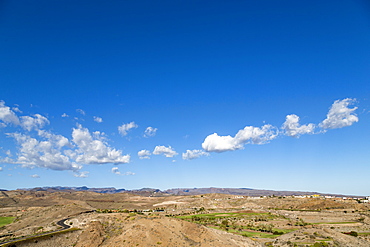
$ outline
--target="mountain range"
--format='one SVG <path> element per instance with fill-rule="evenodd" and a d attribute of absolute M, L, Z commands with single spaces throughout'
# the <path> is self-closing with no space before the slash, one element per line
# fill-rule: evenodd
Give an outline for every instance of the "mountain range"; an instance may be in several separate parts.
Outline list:
<path fill-rule="evenodd" d="M 237 195 L 244 196 L 274 196 L 311 195 L 334 196 L 341 197 L 350 195 L 344 195 L 324 193 L 314 192 L 292 191 L 284 191 L 266 190 L 247 188 L 218 188 L 214 187 L 204 188 L 176 188 L 172 189 L 162 190 L 151 188 L 144 188 L 131 190 L 121 189 L 117 189 L 113 187 L 99 188 L 90 188 L 85 186 L 79 187 L 74 187 L 57 186 L 53 187 L 46 187 L 24 188 L 18 190 L 43 191 L 55 192 L 60 191 L 83 191 L 112 194 L 125 192 L 126 193 L 130 193 L 137 194 L 145 196 L 153 196 L 186 195 L 197 195 L 214 193 L 225 194 Z"/>

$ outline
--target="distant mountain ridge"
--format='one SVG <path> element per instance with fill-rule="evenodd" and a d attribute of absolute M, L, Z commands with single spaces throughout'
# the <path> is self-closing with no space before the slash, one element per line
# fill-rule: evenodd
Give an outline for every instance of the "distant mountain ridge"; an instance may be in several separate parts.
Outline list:
<path fill-rule="evenodd" d="M 117 189 L 113 187 L 99 188 L 89 188 L 85 186 L 79 187 L 70 187 L 60 186 L 56 186 L 54 187 L 38 187 L 26 189 L 20 189 L 18 190 L 37 191 L 47 191 L 51 192 L 60 191 L 85 191 L 101 193 L 112 193 L 110 194 L 123 192 L 127 191 L 124 189 Z"/>
<path fill-rule="evenodd" d="M 150 196 L 157 195 L 155 196 L 178 195 L 196 195 L 217 193 L 220 194 L 227 194 L 245 196 L 273 196 L 311 195 L 336 196 L 342 197 L 343 196 L 350 196 L 348 195 L 331 194 L 325 193 L 313 192 L 291 191 L 286 191 L 264 190 L 248 188 L 218 188 L 214 187 L 204 188 L 179 188 L 169 189 L 162 191 L 158 189 L 150 188 L 146 188 L 131 190 L 121 189 L 117 189 L 113 187 L 101 188 L 89 188 L 85 186 L 79 187 L 54 186 L 56 187 L 40 187 L 24 189 L 20 189 L 18 190 L 39 191 L 47 191 L 51 192 L 64 191 L 85 191 L 92 192 L 113 194 L 118 193 L 130 193 L 137 194 L 145 196 Z"/>

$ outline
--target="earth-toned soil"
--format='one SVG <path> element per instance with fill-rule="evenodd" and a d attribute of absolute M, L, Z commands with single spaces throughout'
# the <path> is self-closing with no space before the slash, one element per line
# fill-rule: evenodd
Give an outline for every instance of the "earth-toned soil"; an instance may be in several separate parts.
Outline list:
<path fill-rule="evenodd" d="M 0 228 L 0 242 L 24 236 L 28 239 L 13 244 L 18 247 L 39 246 L 75 246 L 79 247 L 138 246 L 305 246 L 370 246 L 370 205 L 353 200 L 344 200 L 337 198 L 249 197 L 221 194 L 211 194 L 184 196 L 141 196 L 130 193 L 105 194 L 92 192 L 64 192 L 6 191 L 0 195 L 0 217 L 16 217 L 12 223 Z M 57 231 L 62 228 L 57 222 L 64 219 L 66 224 L 74 229 L 70 232 L 54 232 L 42 237 L 37 237 L 39 233 Z"/>

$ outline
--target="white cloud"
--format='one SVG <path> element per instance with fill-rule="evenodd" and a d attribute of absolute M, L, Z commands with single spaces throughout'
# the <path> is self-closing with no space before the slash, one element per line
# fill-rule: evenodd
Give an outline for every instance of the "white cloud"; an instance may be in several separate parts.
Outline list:
<path fill-rule="evenodd" d="M 234 150 L 243 148 L 242 147 L 235 139 L 229 135 L 227 136 L 220 136 L 216 133 L 215 133 L 206 137 L 206 138 L 202 144 L 202 148 L 205 150 L 209 152 L 221 152 Z"/>
<path fill-rule="evenodd" d="M 76 112 L 80 113 L 82 115 L 86 115 L 85 111 L 81 109 L 76 109 Z"/>
<path fill-rule="evenodd" d="M 354 103 L 356 99 L 352 99 L 349 98 L 342 100 L 336 100 L 331 107 L 327 115 L 327 118 L 320 123 L 319 126 L 325 130 L 326 129 L 332 129 L 341 128 L 349 126 L 351 126 L 353 123 L 358 122 L 358 118 L 353 112 L 358 108 L 356 107 L 352 108 L 348 108 L 348 106 Z"/>
<path fill-rule="evenodd" d="M 87 174 L 78 172 L 82 168 L 82 164 L 101 164 L 110 163 L 119 164 L 128 163 L 130 159 L 130 155 L 122 155 L 121 150 L 112 149 L 105 141 L 104 133 L 94 132 L 92 136 L 87 129 L 79 125 L 77 129 L 73 129 L 72 136 L 73 144 L 65 137 L 61 135 L 57 135 L 47 131 L 41 130 L 37 131 L 38 137 L 36 138 L 20 133 L 8 133 L 7 135 L 15 139 L 19 146 L 18 156 L 14 159 L 6 158 L 1 161 L 8 163 L 21 164 L 25 167 L 41 167 L 56 170 L 71 170 L 76 172 L 76 176 L 81 177 L 85 176 Z"/>
<path fill-rule="evenodd" d="M 4 170 L 2 169 L 4 168 L 0 167 L 0 171 Z"/>
<path fill-rule="evenodd" d="M 75 172 L 74 175 L 75 177 L 84 178 L 88 177 L 89 172 L 87 171 L 84 171 L 80 172 Z"/>
<path fill-rule="evenodd" d="M 32 174 L 34 175 L 30 175 L 30 177 L 35 178 L 40 178 L 40 176 L 36 174 Z"/>
<path fill-rule="evenodd" d="M 21 126 L 25 129 L 29 131 L 30 131 L 33 129 L 37 130 L 42 128 L 47 124 L 49 124 L 49 120 L 45 117 L 39 114 L 35 114 L 34 117 L 28 116 L 22 116 L 21 119 Z"/>
<path fill-rule="evenodd" d="M 83 128 L 80 124 L 76 130 L 74 127 L 72 134 L 73 141 L 78 147 L 76 160 L 78 163 L 89 164 L 104 164 L 108 163 L 119 164 L 129 163 L 130 159 L 130 155 L 122 155 L 122 151 L 110 148 L 107 143 L 103 141 L 103 138 L 95 137 L 92 136 L 87 128 Z M 98 134 L 95 132 L 96 136 Z"/>
<path fill-rule="evenodd" d="M 39 136 L 47 139 L 56 147 L 59 149 L 60 149 L 66 146 L 69 147 L 73 147 L 73 146 L 65 136 L 54 134 L 50 132 L 43 130 L 39 130 L 38 133 Z"/>
<path fill-rule="evenodd" d="M 12 123 L 10 124 L 19 125 L 20 123 L 19 119 L 16 115 L 10 108 L 11 107 L 5 106 L 5 101 L 0 101 L 0 120 L 7 124 Z"/>
<path fill-rule="evenodd" d="M 76 171 L 82 167 L 71 160 L 70 160 L 68 156 L 62 154 L 62 147 L 68 144 L 63 138 L 63 137 L 51 134 L 41 134 L 42 140 L 38 140 L 27 135 L 22 134 L 18 133 L 9 133 L 6 135 L 13 137 L 20 146 L 17 159 L 11 160 L 8 158 L 8 163 L 22 164 L 25 167 L 41 167 L 50 169 L 55 170 L 69 170 Z"/>
<path fill-rule="evenodd" d="M 102 123 L 103 121 L 104 120 L 100 117 L 97 117 L 95 116 L 93 117 L 95 122 Z"/>
<path fill-rule="evenodd" d="M 163 146 L 156 146 L 153 152 L 154 155 L 159 155 L 163 154 L 166 157 L 172 157 L 178 154 L 178 153 L 173 150 L 171 146 L 167 147 Z"/>
<path fill-rule="evenodd" d="M 111 169 L 112 173 L 119 175 L 127 176 L 131 175 L 135 175 L 135 173 L 131 172 L 129 172 L 121 173 L 118 168 L 119 167 L 114 167 Z"/>
<path fill-rule="evenodd" d="M 142 150 L 138 152 L 138 155 L 140 159 L 150 159 L 151 152 L 148 150 Z"/>
<path fill-rule="evenodd" d="M 70 116 L 65 113 L 64 113 L 60 116 L 63 117 L 68 117 Z"/>
<path fill-rule="evenodd" d="M 156 135 L 156 131 L 158 130 L 157 128 L 149 127 L 147 127 L 144 134 L 144 137 L 152 137 Z"/>
<path fill-rule="evenodd" d="M 12 107 L 12 110 L 15 112 L 22 113 L 22 111 L 17 107 Z"/>
<path fill-rule="evenodd" d="M 139 126 L 133 122 L 129 122 L 131 123 L 123 124 L 120 126 L 118 128 L 119 133 L 123 136 L 126 136 L 129 130 L 133 128 L 137 128 Z"/>
<path fill-rule="evenodd" d="M 234 138 L 229 135 L 227 136 L 220 136 L 216 133 L 207 136 L 202 144 L 203 149 L 208 152 L 220 152 L 231 151 L 243 148 L 245 144 L 264 144 L 276 138 L 278 134 L 278 130 L 274 127 L 270 125 L 265 125 L 260 128 L 251 126 L 247 126 L 243 129 L 238 131 Z"/>
<path fill-rule="evenodd" d="M 114 167 L 111 169 L 112 173 L 119 175 L 121 175 L 120 171 L 119 171 L 118 167 Z"/>
<path fill-rule="evenodd" d="M 202 150 L 187 150 L 186 153 L 182 153 L 182 159 L 186 160 L 190 160 L 198 158 L 202 156 L 209 156 L 209 153 L 205 152 Z"/>
<path fill-rule="evenodd" d="M 314 134 L 315 125 L 311 123 L 306 125 L 299 125 L 299 118 L 297 115 L 293 114 L 286 116 L 286 120 L 283 125 L 282 128 L 285 134 L 285 135 L 293 137 L 298 137 L 303 134 Z"/>

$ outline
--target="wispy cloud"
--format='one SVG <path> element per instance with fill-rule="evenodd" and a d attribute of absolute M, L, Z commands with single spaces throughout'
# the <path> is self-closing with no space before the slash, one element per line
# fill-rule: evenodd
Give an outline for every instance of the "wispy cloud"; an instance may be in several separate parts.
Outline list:
<path fill-rule="evenodd" d="M 76 109 L 76 112 L 82 114 L 80 115 L 84 115 L 85 117 L 86 114 L 84 110 L 80 109 Z"/>
<path fill-rule="evenodd" d="M 30 175 L 30 177 L 35 178 L 40 178 L 40 176 L 36 174 L 32 174 L 34 175 Z"/>
<path fill-rule="evenodd" d="M 127 176 L 134 175 L 136 174 L 132 172 L 128 172 L 122 173 L 120 172 L 118 167 L 113 167 L 111 170 L 111 172 L 117 175 Z"/>
<path fill-rule="evenodd" d="M 133 172 L 128 171 L 128 172 L 123 173 L 124 176 L 128 176 L 135 175 L 135 173 Z"/>
<path fill-rule="evenodd" d="M 22 113 L 22 112 L 17 105 L 16 107 L 12 107 L 12 110 L 15 112 Z"/>
<path fill-rule="evenodd" d="M 121 174 L 118 167 L 114 167 L 111 169 L 112 173 L 119 175 L 121 175 Z"/>
<path fill-rule="evenodd" d="M 78 171 L 80 172 L 75 172 L 74 175 L 75 177 L 84 178 L 88 177 L 89 172 L 87 171 L 80 171 L 82 172 Z"/>
<path fill-rule="evenodd" d="M 131 123 L 123 124 L 122 125 L 118 127 L 118 131 L 122 136 L 126 136 L 127 135 L 129 130 L 135 128 L 139 127 L 137 126 L 139 125 L 135 124 L 135 122 L 129 122 Z"/>
<path fill-rule="evenodd" d="M 95 122 L 100 123 L 104 122 L 102 121 L 104 120 L 100 117 L 97 117 L 95 116 L 93 117 Z"/>
<path fill-rule="evenodd" d="M 185 154 L 184 152 L 182 155 L 182 159 L 186 160 L 190 160 L 198 158 L 202 156 L 209 156 L 209 153 L 207 152 L 202 151 L 204 150 L 187 150 Z"/>
<path fill-rule="evenodd" d="M 144 134 L 144 137 L 151 137 L 155 136 L 158 129 L 156 128 L 151 127 L 147 127 Z"/>

